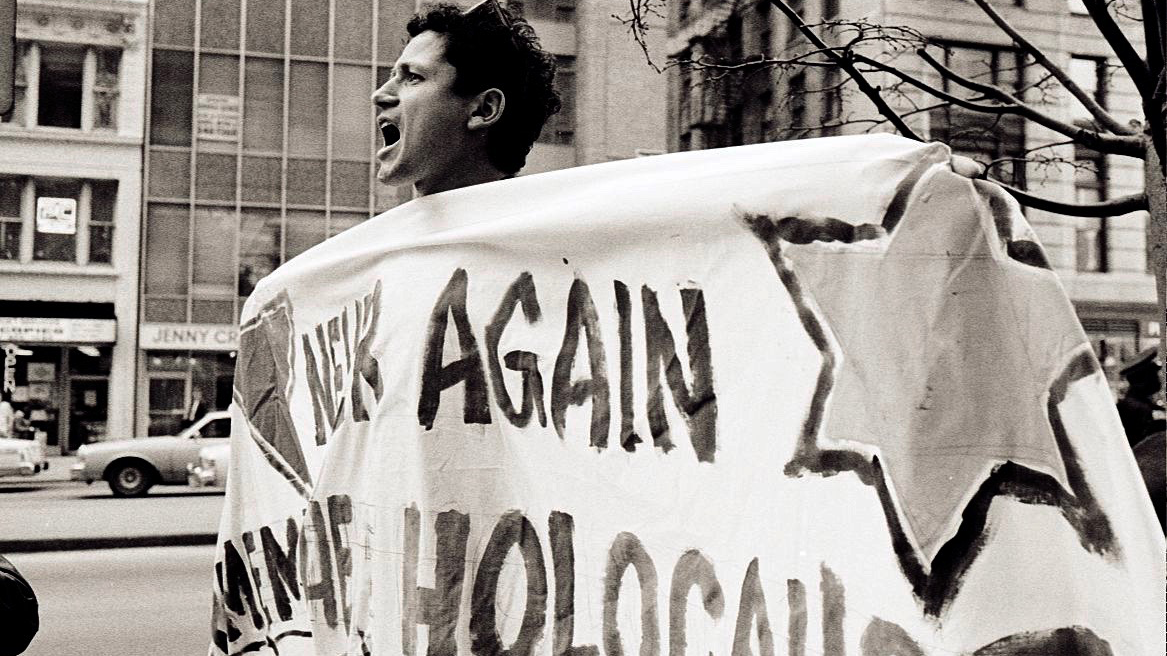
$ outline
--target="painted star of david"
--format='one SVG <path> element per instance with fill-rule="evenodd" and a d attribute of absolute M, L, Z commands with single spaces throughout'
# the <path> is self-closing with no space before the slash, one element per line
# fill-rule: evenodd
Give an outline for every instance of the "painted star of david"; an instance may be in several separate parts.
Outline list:
<path fill-rule="evenodd" d="M 802 324 L 824 358 L 815 393 L 796 451 L 784 470 L 787 476 L 854 474 L 878 492 L 901 568 L 927 613 L 937 616 L 955 596 L 962 578 L 981 548 L 989 508 L 997 496 L 1057 507 L 1089 551 L 1105 555 L 1117 552 L 1110 524 L 1092 495 L 1057 410 L 1070 384 L 1097 371 L 1098 365 L 1036 243 L 1017 233 L 1008 207 L 987 188 L 993 222 L 982 221 L 975 203 L 939 205 L 948 193 L 967 193 L 967 180 L 950 176 L 929 182 L 937 188 L 905 210 L 911 185 L 904 185 L 881 224 L 852 225 L 835 219 L 774 218 L 742 212 L 739 218 L 760 241 L 797 308 Z M 829 249 L 803 247 L 814 242 L 839 242 Z"/>

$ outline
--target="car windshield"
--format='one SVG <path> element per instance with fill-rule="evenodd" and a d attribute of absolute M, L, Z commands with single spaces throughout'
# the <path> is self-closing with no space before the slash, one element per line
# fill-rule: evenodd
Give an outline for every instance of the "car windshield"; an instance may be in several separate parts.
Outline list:
<path fill-rule="evenodd" d="M 192 438 L 196 437 L 213 438 L 228 437 L 230 433 L 230 417 L 221 417 L 205 422 L 199 422 L 183 430 L 178 436 L 182 438 Z"/>

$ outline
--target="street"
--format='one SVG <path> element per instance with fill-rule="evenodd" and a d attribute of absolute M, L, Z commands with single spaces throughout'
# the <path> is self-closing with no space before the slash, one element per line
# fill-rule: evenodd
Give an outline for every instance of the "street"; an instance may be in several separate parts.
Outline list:
<path fill-rule="evenodd" d="M 60 480 L 61 471 L 53 471 L 58 480 L 46 480 L 46 476 L 0 479 L 0 519 L 4 528 L 0 538 L 0 549 L 31 583 L 40 604 L 41 628 L 28 650 L 27 655 L 85 654 L 117 656 L 172 654 L 177 656 L 206 654 L 208 643 L 214 536 L 224 499 L 222 492 L 178 486 L 156 486 L 143 498 L 115 498 L 104 483 L 87 484 Z M 162 545 L 168 544 L 197 546 L 135 546 L 128 548 L 91 548 L 95 546 Z"/>
<path fill-rule="evenodd" d="M 224 497 L 221 491 L 208 491 L 180 486 L 155 486 L 142 498 L 117 498 L 112 495 L 107 485 L 101 482 L 88 485 L 78 482 L 41 482 L 34 478 L 26 479 L 6 478 L 0 485 L 0 514 L 4 528 L 0 538 L 0 552 L 13 550 L 9 542 L 55 541 L 101 537 L 116 538 L 204 533 L 215 534 Z M 30 550 L 26 545 L 20 550 Z"/>
<path fill-rule="evenodd" d="M 206 655 L 209 639 L 213 546 L 142 548 L 14 554 L 9 558 L 32 584 L 40 604 L 40 630 L 25 654 L 29 656 L 57 656 L 63 654 L 109 656 Z"/>

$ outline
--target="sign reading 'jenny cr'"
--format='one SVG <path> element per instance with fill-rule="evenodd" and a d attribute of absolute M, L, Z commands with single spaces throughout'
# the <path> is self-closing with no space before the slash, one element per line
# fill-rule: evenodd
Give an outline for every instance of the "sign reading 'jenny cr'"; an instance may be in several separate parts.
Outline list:
<path fill-rule="evenodd" d="M 224 654 L 715 654 L 1155 654 L 1163 620 L 1163 539 L 1129 453 L 1106 384 L 1062 289 L 1015 205 L 994 186 L 953 175 L 945 147 L 881 136 L 815 140 L 662 156 L 537 175 L 419 198 L 326 242 L 265 278 L 247 303 L 240 332 L 228 498 L 217 549 L 212 652 Z"/>

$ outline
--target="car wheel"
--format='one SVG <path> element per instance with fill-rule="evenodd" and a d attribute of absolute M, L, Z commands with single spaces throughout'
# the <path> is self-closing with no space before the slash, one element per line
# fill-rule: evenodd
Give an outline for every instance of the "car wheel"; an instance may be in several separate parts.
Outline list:
<path fill-rule="evenodd" d="M 143 464 L 131 462 L 122 464 L 112 473 L 108 480 L 111 489 L 114 495 L 124 497 L 143 496 L 153 484 L 152 475 Z"/>

